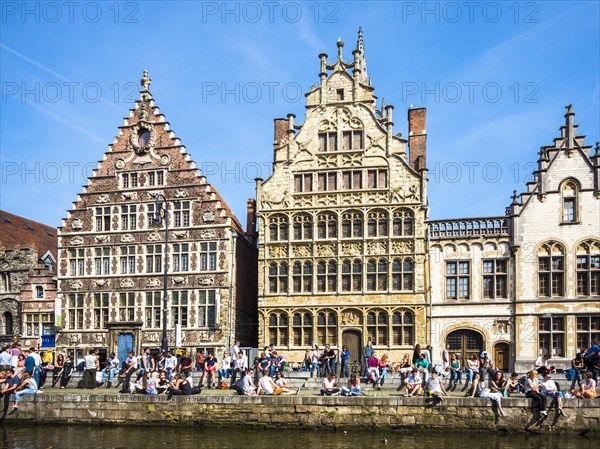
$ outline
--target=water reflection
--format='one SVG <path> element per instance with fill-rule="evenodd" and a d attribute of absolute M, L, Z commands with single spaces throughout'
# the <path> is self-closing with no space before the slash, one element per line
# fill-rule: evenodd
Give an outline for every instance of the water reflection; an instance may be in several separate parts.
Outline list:
<path fill-rule="evenodd" d="M 322 431 L 290 430 L 248 430 L 235 427 L 221 427 L 213 428 L 184 426 L 161 428 L 157 427 L 121 426 L 63 426 L 35 425 L 17 426 L 15 422 L 0 426 L 0 449 L 158 449 L 162 448 L 189 449 L 266 449 L 311 449 L 353 449 L 386 447 L 414 449 L 428 447 L 439 449 L 529 449 L 575 449 L 588 446 L 594 437 L 587 437 L 544 434 L 536 435 L 484 433 L 416 432 L 412 433 L 374 430 Z M 387 444 L 381 442 L 385 436 Z"/>

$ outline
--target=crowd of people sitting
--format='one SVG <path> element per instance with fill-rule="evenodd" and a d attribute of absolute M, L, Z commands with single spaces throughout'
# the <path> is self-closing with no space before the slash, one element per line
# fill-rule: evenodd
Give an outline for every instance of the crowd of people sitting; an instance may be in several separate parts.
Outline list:
<path fill-rule="evenodd" d="M 194 361 L 187 351 L 177 355 L 169 350 L 165 356 L 160 352 L 153 353 L 146 347 L 137 357 L 132 351 L 122 363 L 113 352 L 101 367 L 97 351 L 91 350 L 76 367 L 68 354 L 38 353 L 35 348 L 23 349 L 18 345 L 6 346 L 0 353 L 0 395 L 4 396 L 5 412 L 8 407 L 8 397 L 14 394 L 14 408 L 18 410 L 20 397 L 40 392 L 50 377 L 52 387 L 66 388 L 75 369 L 83 371 L 81 388 L 116 387 L 122 392 L 172 396 L 198 394 L 205 388 L 232 389 L 243 395 L 279 395 L 298 394 L 300 388 L 290 388 L 284 375 L 290 367 L 283 356 L 268 345 L 250 364 L 238 341 L 232 348 L 219 354 L 198 352 Z M 540 411 L 541 415 L 547 415 L 547 400 L 556 401 L 558 412 L 566 416 L 562 401 L 563 397 L 596 398 L 597 379 L 600 372 L 600 348 L 595 341 L 587 351 L 576 354 L 571 363 L 571 368 L 563 371 L 566 379 L 571 381 L 570 388 L 561 389 L 551 376 L 557 371 L 550 363 L 551 356 L 546 354 L 539 356 L 525 377 L 513 372 L 507 379 L 501 370 L 497 370 L 488 352 L 474 353 L 462 365 L 459 354 L 451 353 L 447 346 L 441 353 L 441 364 L 432 364 L 432 347 L 415 346 L 412 356 L 407 352 L 399 362 L 392 362 L 386 352 L 380 356 L 369 341 L 362 351 L 361 372 L 349 373 L 349 349 L 344 345 L 338 355 L 327 343 L 322 352 L 317 345 L 307 349 L 301 369 L 309 373 L 310 378 L 323 378 L 320 395 L 334 396 L 338 395 L 355 396 L 364 395 L 360 377 L 375 389 L 381 389 L 391 374 L 401 379 L 397 391 L 404 391 L 404 396 L 427 396 L 439 402 L 450 392 L 462 387 L 465 396 L 488 398 L 498 410 L 500 417 L 505 415 L 501 403 L 502 399 L 514 394 L 525 394 Z M 201 380 L 196 387 L 191 374 L 194 370 L 201 372 Z M 335 382 L 339 367 L 339 377 L 346 379 L 344 386 Z"/>

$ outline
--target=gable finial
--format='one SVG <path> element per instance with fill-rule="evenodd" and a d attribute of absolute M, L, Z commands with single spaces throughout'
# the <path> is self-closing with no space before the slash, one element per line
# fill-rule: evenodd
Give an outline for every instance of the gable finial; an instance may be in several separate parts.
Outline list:
<path fill-rule="evenodd" d="M 149 86 L 151 83 L 151 78 L 149 78 L 148 74 L 148 70 L 143 70 L 143 75 L 141 79 L 140 80 L 140 85 L 142 86 L 143 90 L 144 91 L 148 91 Z"/>

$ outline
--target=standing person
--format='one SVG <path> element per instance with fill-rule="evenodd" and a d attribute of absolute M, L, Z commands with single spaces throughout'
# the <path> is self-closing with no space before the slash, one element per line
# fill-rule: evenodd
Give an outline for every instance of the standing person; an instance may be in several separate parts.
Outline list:
<path fill-rule="evenodd" d="M 480 382 L 485 384 L 486 374 L 490 374 L 489 381 L 490 383 L 496 371 L 494 368 L 494 364 L 487 351 L 483 351 L 480 355 L 480 365 L 479 369 L 480 377 Z"/>
<path fill-rule="evenodd" d="M 273 378 L 276 373 L 277 372 L 283 372 L 285 368 L 285 363 L 284 356 L 280 354 L 276 351 L 273 351 L 272 356 L 272 363 L 270 369 L 270 373 Z"/>
<path fill-rule="evenodd" d="M 329 344 L 325 344 L 325 349 L 322 356 L 323 358 L 323 375 L 328 374 L 326 373 L 331 373 L 335 374 L 335 351 L 331 348 Z"/>
<path fill-rule="evenodd" d="M 72 359 L 69 355 L 65 355 L 64 360 L 64 364 L 62 372 L 60 379 L 60 388 L 65 389 L 71 379 L 71 376 L 74 369 L 74 363 Z"/>
<path fill-rule="evenodd" d="M 588 370 L 593 370 L 594 362 L 600 359 L 600 347 L 597 340 L 594 338 L 592 338 L 590 347 L 585 353 L 583 357 Z M 593 379 L 597 381 L 597 378 Z"/>
<path fill-rule="evenodd" d="M 84 356 L 84 365 L 85 369 L 83 375 L 83 389 L 93 389 L 97 388 L 96 373 L 99 367 L 99 361 L 97 353 L 94 349 L 90 349 L 88 355 Z"/>
<path fill-rule="evenodd" d="M 527 378 L 525 382 L 524 388 L 526 397 L 531 398 L 534 404 L 538 406 L 540 410 L 541 415 L 546 416 L 549 414 L 546 410 L 546 397 L 542 395 L 540 390 L 541 386 L 537 378 L 538 372 L 534 369 L 528 373 Z"/>
<path fill-rule="evenodd" d="M 317 378 L 321 377 L 320 369 L 319 364 L 319 349 L 318 345 L 315 345 L 311 355 L 311 362 L 310 377 L 313 378 L 313 374 L 316 370 L 316 376 Z"/>
<path fill-rule="evenodd" d="M 38 354 L 35 348 L 31 347 L 29 351 L 30 351 L 30 356 L 34 358 L 35 364 L 35 368 L 33 374 L 34 379 L 36 383 L 36 388 L 37 390 L 37 385 L 39 385 L 40 381 L 39 382 L 40 377 L 42 361 L 40 354 Z"/>
<path fill-rule="evenodd" d="M 450 347 L 447 343 L 446 345 L 442 352 L 442 370 L 445 371 L 450 367 L 450 360 L 449 347 Z"/>
<path fill-rule="evenodd" d="M 412 361 L 412 365 L 416 365 L 415 364 L 420 358 L 422 354 L 422 351 L 419 343 L 417 343 L 413 351 Z"/>
<path fill-rule="evenodd" d="M 36 367 L 35 363 L 35 359 L 31 353 L 31 350 L 25 350 L 24 349 L 23 354 L 25 358 L 24 361 L 24 373 L 28 373 L 31 377 L 35 377 Z"/>
<path fill-rule="evenodd" d="M 177 358 L 176 358 L 171 350 L 167 351 L 167 357 L 165 361 L 165 371 L 167 379 L 170 381 L 172 380 L 172 374 L 175 369 L 177 365 Z"/>
<path fill-rule="evenodd" d="M 307 347 L 305 351 L 303 362 L 303 370 L 307 372 L 310 372 L 312 364 L 311 359 L 312 355 L 312 351 L 310 347 Z"/>
<path fill-rule="evenodd" d="M 12 356 L 9 351 L 9 348 L 10 347 L 6 346 L 2 348 L 2 352 L 0 354 L 0 371 L 6 371 L 12 367 Z"/>
<path fill-rule="evenodd" d="M 197 353 L 195 367 L 196 371 L 199 371 L 203 373 L 204 371 L 205 354 L 203 349 L 201 349 L 197 351 Z"/>
<path fill-rule="evenodd" d="M 341 358 L 341 362 L 340 377 L 345 378 L 347 378 L 349 374 L 348 371 L 348 361 L 350 353 L 346 345 L 342 346 Z"/>
<path fill-rule="evenodd" d="M 433 350 L 431 345 L 427 345 L 425 349 L 421 352 L 425 355 L 425 357 L 428 362 L 430 367 L 433 367 L 432 354 L 433 356 Z"/>
<path fill-rule="evenodd" d="M 142 375 L 155 371 L 156 368 L 154 359 L 151 354 L 149 348 L 145 348 L 141 356 L 141 363 Z"/>
<path fill-rule="evenodd" d="M 367 377 L 368 375 L 368 359 L 372 356 L 373 352 L 373 349 L 371 340 L 368 340 L 365 347 L 364 347 L 362 352 L 362 356 L 363 364 L 362 362 L 363 370 L 363 377 Z"/>

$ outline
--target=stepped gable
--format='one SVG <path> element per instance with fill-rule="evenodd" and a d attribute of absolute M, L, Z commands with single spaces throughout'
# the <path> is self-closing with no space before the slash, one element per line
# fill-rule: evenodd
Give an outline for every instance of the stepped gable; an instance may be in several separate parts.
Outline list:
<path fill-rule="evenodd" d="M 189 197 L 199 199 L 198 204 L 194 204 L 195 213 L 207 212 L 215 215 L 214 224 L 224 224 L 228 222 L 239 232 L 243 234 L 243 228 L 221 196 L 202 174 L 174 132 L 156 104 L 149 88 L 151 80 L 148 76 L 148 71 L 144 71 L 141 83 L 140 98 L 119 128 L 119 132 L 96 168 L 63 222 L 61 233 L 93 229 L 93 215 L 94 207 L 134 201 L 139 203 L 152 201 L 158 193 L 163 194 L 167 200 L 181 200 Z M 146 173 L 140 173 L 135 191 L 121 192 L 125 187 L 118 175 L 142 170 Z M 165 182 L 163 186 L 152 186 L 146 172 L 153 170 L 165 170 Z M 113 216 L 112 230 L 118 229 L 117 216 Z M 119 213 L 115 206 L 113 213 Z"/>

